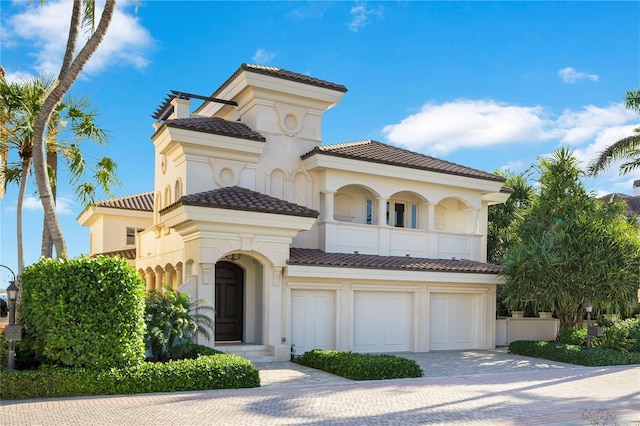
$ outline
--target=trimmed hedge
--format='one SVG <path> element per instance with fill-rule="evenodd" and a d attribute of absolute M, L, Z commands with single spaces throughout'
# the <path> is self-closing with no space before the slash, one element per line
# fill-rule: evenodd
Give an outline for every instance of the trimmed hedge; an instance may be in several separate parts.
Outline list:
<path fill-rule="evenodd" d="M 42 363 L 65 366 L 102 369 L 132 367 L 144 362 L 144 304 L 145 286 L 135 270 L 129 266 L 125 258 L 101 256 L 93 259 L 82 256 L 74 259 L 42 259 L 24 269 L 22 279 L 22 301 L 19 310 L 25 333 L 25 340 L 29 340 L 31 348 Z"/>
<path fill-rule="evenodd" d="M 164 363 L 144 363 L 140 366 L 118 369 L 99 370 L 84 368 L 68 368 L 53 366 L 47 366 L 35 371 L 12 371 L 0 370 L 0 400 L 98 395 L 105 395 L 221 389 L 248 388 L 261 386 L 258 371 L 250 361 L 235 355 L 227 354 L 218 354 L 189 359 L 171 361 Z"/>
<path fill-rule="evenodd" d="M 511 353 L 539 358 L 555 361 L 588 366 L 604 366 L 619 365 L 640 364 L 640 353 L 636 352 L 624 352 L 612 349 L 595 347 L 589 349 L 579 346 L 553 342 L 537 341 L 514 341 L 508 346 Z"/>
<path fill-rule="evenodd" d="M 321 370 L 347 378 L 355 380 L 374 380 L 400 378 L 409 378 L 422 377 L 423 372 L 415 361 L 391 355 L 377 354 L 364 354 L 331 350 L 315 350 L 304 353 L 299 359 L 300 364 Z"/>

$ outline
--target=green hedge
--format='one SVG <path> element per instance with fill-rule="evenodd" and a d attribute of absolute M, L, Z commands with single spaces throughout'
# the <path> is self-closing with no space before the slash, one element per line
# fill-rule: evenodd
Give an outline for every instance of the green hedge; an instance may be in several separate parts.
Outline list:
<path fill-rule="evenodd" d="M 251 362 L 238 356 L 229 354 L 216 354 L 190 359 L 171 361 L 164 363 L 144 363 L 138 366 L 121 369 L 98 370 L 83 368 L 69 368 L 49 366 L 33 371 L 12 371 L 0 370 L 0 400 L 79 396 L 86 395 L 108 395 L 159 392 L 170 392 L 217 389 L 246 388 L 261 386 L 258 371 Z"/>
<path fill-rule="evenodd" d="M 22 280 L 22 302 L 19 308 L 21 322 L 24 326 L 25 336 L 38 359 L 46 364 L 103 369 L 113 367 L 122 368 L 141 364 L 144 360 L 144 302 L 145 288 L 135 270 L 128 265 L 125 258 L 99 256 L 94 259 L 83 257 L 72 259 L 42 259 L 24 269 Z"/>
<path fill-rule="evenodd" d="M 508 346 L 511 353 L 539 358 L 555 361 L 588 366 L 602 366 L 619 365 L 640 364 L 640 353 L 636 352 L 624 352 L 612 349 L 595 347 L 589 349 L 579 346 L 553 342 L 537 341 L 514 341 Z"/>
<path fill-rule="evenodd" d="M 422 377 L 423 372 L 415 361 L 391 355 L 373 354 L 364 354 L 331 350 L 316 350 L 304 353 L 299 359 L 300 364 L 321 370 L 347 378 L 355 380 L 374 380 L 398 378 L 409 378 Z"/>

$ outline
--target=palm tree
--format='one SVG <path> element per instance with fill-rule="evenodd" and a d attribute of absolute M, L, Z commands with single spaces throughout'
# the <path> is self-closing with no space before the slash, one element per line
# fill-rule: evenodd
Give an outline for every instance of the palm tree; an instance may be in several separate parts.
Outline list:
<path fill-rule="evenodd" d="M 72 14 L 69 33 L 64 58 L 59 75 L 51 91 L 48 92 L 36 119 L 34 127 L 33 158 L 34 168 L 38 190 L 43 207 L 45 223 L 54 245 L 57 258 L 65 255 L 67 251 L 65 242 L 59 220 L 56 214 L 52 188 L 49 180 L 46 159 L 47 146 L 45 136 L 48 124 L 53 113 L 105 36 L 114 14 L 116 0 L 106 0 L 104 8 L 97 29 L 95 26 L 95 0 L 74 0 L 72 7 Z M 91 35 L 86 43 L 76 55 L 78 39 L 83 28 L 91 28 Z"/>
<path fill-rule="evenodd" d="M 620 166 L 620 175 L 626 175 L 635 169 L 640 168 L 640 128 L 636 128 L 633 135 L 624 138 L 612 144 L 598 154 L 597 158 L 592 161 L 588 168 L 588 173 L 594 176 L 601 172 L 609 166 L 612 161 L 617 160 L 625 160 Z M 640 113 L 640 90 L 630 90 L 626 92 L 625 103 L 625 107 L 630 110 Z"/>
<path fill-rule="evenodd" d="M 52 86 L 53 78 L 30 78 L 20 83 L 8 84 L 4 79 L 0 79 L 0 108 L 4 124 L 0 139 L 3 150 L 7 149 L 17 150 L 20 160 L 19 164 L 7 164 L 1 169 L 5 183 L 12 182 L 19 184 L 17 204 L 17 239 L 18 277 L 24 267 L 22 227 L 22 212 L 24 197 L 31 169 L 34 139 L 34 123 L 42 105 L 44 96 Z M 48 151 L 56 156 L 60 153 L 68 167 L 71 184 L 75 186 L 78 197 L 86 205 L 94 201 L 96 185 L 89 182 L 82 182 L 87 166 L 77 143 L 88 140 L 102 144 L 106 142 L 106 133 L 95 124 L 97 112 L 90 109 L 90 102 L 86 99 L 77 100 L 67 97 L 55 108 L 47 127 L 47 141 Z M 115 171 L 115 163 L 108 157 L 97 162 L 95 168 L 96 172 L 94 178 L 107 195 L 111 195 L 111 185 L 119 183 Z M 57 179 L 57 170 L 49 170 L 48 180 L 55 189 Z M 63 140 L 67 133 L 71 134 L 69 139 Z"/>
<path fill-rule="evenodd" d="M 146 325 L 145 342 L 152 359 L 157 360 L 175 359 L 183 355 L 189 344 L 193 343 L 198 333 L 209 340 L 211 331 L 215 325 L 211 315 L 215 309 L 203 299 L 192 300 L 187 293 L 176 291 L 168 284 L 164 284 L 162 292 L 152 291 L 147 295 L 145 311 L 145 319 Z"/>

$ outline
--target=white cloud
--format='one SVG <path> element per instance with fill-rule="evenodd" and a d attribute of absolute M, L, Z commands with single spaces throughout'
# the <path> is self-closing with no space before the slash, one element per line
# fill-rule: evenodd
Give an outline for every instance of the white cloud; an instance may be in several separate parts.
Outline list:
<path fill-rule="evenodd" d="M 362 28 L 370 23 L 370 16 L 375 15 L 382 16 L 382 8 L 380 7 L 374 10 L 368 8 L 366 2 L 356 1 L 356 5 L 351 8 L 350 13 L 352 19 L 347 27 L 354 32 L 358 32 Z"/>
<path fill-rule="evenodd" d="M 255 53 L 252 58 L 253 62 L 257 64 L 267 64 L 269 63 L 275 58 L 276 54 L 274 53 L 269 52 L 265 49 L 261 48 L 259 48 Z"/>
<path fill-rule="evenodd" d="M 516 145 L 526 142 L 536 142 L 555 141 L 560 145 L 571 144 L 582 158 L 593 158 L 595 154 L 617 140 L 629 135 L 638 124 L 638 115 L 624 108 L 623 104 L 612 104 L 607 107 L 587 106 L 578 111 L 566 110 L 558 117 L 552 117 L 548 110 L 539 106 L 517 106 L 490 100 L 474 100 L 462 99 L 441 104 L 426 103 L 419 112 L 408 116 L 399 123 L 385 126 L 382 131 L 390 142 L 407 147 L 412 150 L 439 155 L 447 154 L 463 148 L 482 147 L 500 145 Z"/>
<path fill-rule="evenodd" d="M 74 204 L 73 200 L 63 197 L 58 197 L 56 200 L 56 210 L 57 214 L 62 215 L 74 215 L 72 208 Z M 23 201 L 23 210 L 39 211 L 43 211 L 42 205 L 39 199 L 31 196 L 26 196 Z"/>
<path fill-rule="evenodd" d="M 405 146 L 412 150 L 425 151 L 435 154 L 446 154 L 464 147 L 477 147 L 519 142 L 530 142 L 548 140 L 553 136 L 547 128 L 553 124 L 545 116 L 545 111 L 540 106 L 526 107 L 510 105 L 490 100 L 461 100 L 440 104 L 426 103 L 419 112 L 404 119 L 398 124 L 387 125 L 382 130 L 389 141 Z"/>
<path fill-rule="evenodd" d="M 16 44 L 18 39 L 28 42 L 34 50 L 27 53 L 36 60 L 33 67 L 37 74 L 45 73 L 57 75 L 65 50 L 72 4 L 72 0 L 59 0 L 61 1 L 33 2 L 24 8 L 24 12 L 12 16 L 3 23 L 5 34 L 2 39 L 11 40 L 11 44 Z M 144 68 L 148 62 L 146 55 L 153 42 L 151 35 L 141 24 L 137 16 L 128 13 L 135 8 L 127 2 L 117 6 L 107 34 L 99 47 L 85 67 L 84 71 L 89 74 L 95 74 L 109 66 L 131 65 L 139 69 Z M 96 19 L 101 16 L 103 5 L 97 1 Z M 83 45 L 88 35 L 82 32 L 79 43 Z"/>
<path fill-rule="evenodd" d="M 585 72 L 578 71 L 571 67 L 566 67 L 558 70 L 558 76 L 566 83 L 571 84 L 577 82 L 578 80 L 585 79 L 592 81 L 599 81 L 599 76 L 595 74 L 592 74 Z"/>

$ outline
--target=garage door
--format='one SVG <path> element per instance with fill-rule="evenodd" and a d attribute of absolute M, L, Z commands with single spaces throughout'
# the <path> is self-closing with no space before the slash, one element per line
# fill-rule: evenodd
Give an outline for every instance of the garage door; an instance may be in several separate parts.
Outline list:
<path fill-rule="evenodd" d="M 478 325 L 477 314 L 478 297 L 474 295 L 458 294 L 440 294 L 432 293 L 430 297 L 429 328 L 429 350 L 477 349 L 477 329 Z"/>
<path fill-rule="evenodd" d="M 353 350 L 357 352 L 387 352 L 408 351 L 412 349 L 411 341 L 412 331 L 412 298 L 410 293 L 382 292 L 356 292 L 354 296 L 354 345 Z"/>
<path fill-rule="evenodd" d="M 335 330 L 334 321 L 334 292 L 329 291 L 292 290 L 292 342 L 295 346 L 296 355 L 301 355 L 305 352 L 315 349 L 334 349 L 335 345 L 334 330 Z"/>

